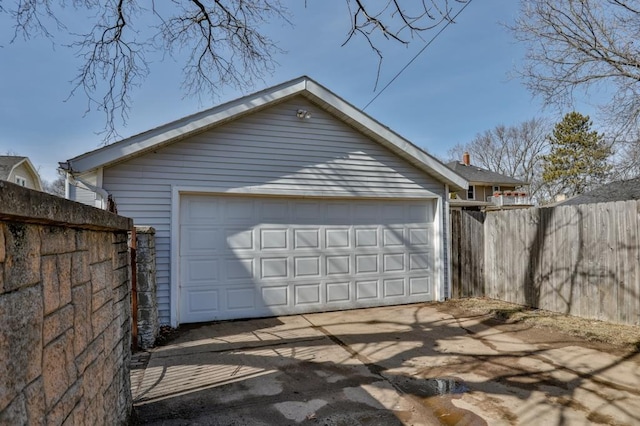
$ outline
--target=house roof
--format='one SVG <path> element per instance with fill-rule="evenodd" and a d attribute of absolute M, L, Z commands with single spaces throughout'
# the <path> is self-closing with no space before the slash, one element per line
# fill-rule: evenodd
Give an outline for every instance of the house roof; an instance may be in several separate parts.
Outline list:
<path fill-rule="evenodd" d="M 0 180 L 8 180 L 13 170 L 20 166 L 24 162 L 31 171 L 35 177 L 35 181 L 36 189 L 42 190 L 42 183 L 39 175 L 36 169 L 31 162 L 28 157 L 20 156 L 0 156 Z"/>
<path fill-rule="evenodd" d="M 298 78 L 195 114 L 180 119 L 60 163 L 61 168 L 73 174 L 80 174 L 103 167 L 112 165 L 143 154 L 187 137 L 213 128 L 296 96 L 303 96 L 311 102 L 319 106 L 370 138 L 379 143 L 420 169 L 449 185 L 454 190 L 467 189 L 468 181 L 423 150 L 308 77 L 303 76 Z"/>
<path fill-rule="evenodd" d="M 0 156 L 0 180 L 4 180 L 8 179 L 13 169 L 19 165 L 27 159 L 27 157 L 17 156 Z"/>
<path fill-rule="evenodd" d="M 447 167 L 463 177 L 471 184 L 503 185 L 527 185 L 528 183 L 515 178 L 498 173 L 473 165 L 467 165 L 462 162 L 455 161 L 447 163 Z"/>
<path fill-rule="evenodd" d="M 591 191 L 579 195 L 562 202 L 555 204 L 563 206 L 572 205 L 608 202 L 632 200 L 636 200 L 640 199 L 640 176 L 632 179 L 618 181 L 603 185 Z"/>

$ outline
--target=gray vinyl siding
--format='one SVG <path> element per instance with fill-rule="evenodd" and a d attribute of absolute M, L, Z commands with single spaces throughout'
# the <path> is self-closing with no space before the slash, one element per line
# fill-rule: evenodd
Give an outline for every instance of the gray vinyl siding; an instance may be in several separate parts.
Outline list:
<path fill-rule="evenodd" d="M 95 207 L 96 194 L 93 192 L 85 188 L 71 185 L 69 193 L 69 199 L 75 201 L 94 207 Z M 91 173 L 80 176 L 81 179 L 93 185 L 97 185 L 97 177 L 95 173 Z"/>
<path fill-rule="evenodd" d="M 308 101 L 302 97 L 296 97 L 217 128 L 105 169 L 103 173 L 103 187 L 114 196 L 120 214 L 133 218 L 136 225 L 153 226 L 156 230 L 158 298 L 161 323 L 169 323 L 170 309 L 170 233 L 172 185 L 184 187 L 214 187 L 221 190 L 232 190 L 250 187 L 254 193 L 269 190 L 343 195 L 396 197 L 409 194 L 427 197 L 444 196 L 444 185 Z M 310 111 L 313 116 L 308 120 L 297 119 L 295 112 L 300 108 Z"/>

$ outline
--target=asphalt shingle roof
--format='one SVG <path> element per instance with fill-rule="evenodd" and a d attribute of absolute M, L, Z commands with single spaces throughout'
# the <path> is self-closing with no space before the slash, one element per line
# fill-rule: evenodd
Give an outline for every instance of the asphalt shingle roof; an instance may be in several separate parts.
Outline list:
<path fill-rule="evenodd" d="M 0 156 L 0 180 L 5 180 L 8 178 L 11 171 L 14 166 L 24 160 L 27 157 L 19 156 Z"/>
<path fill-rule="evenodd" d="M 473 165 L 466 165 L 458 161 L 454 161 L 446 164 L 448 167 L 463 177 L 471 183 L 501 184 L 508 185 L 525 185 L 528 183 L 523 181 Z"/>
<path fill-rule="evenodd" d="M 618 181 L 603 185 L 591 191 L 582 194 L 557 204 L 562 206 L 595 203 L 632 200 L 640 199 L 640 176 L 632 179 Z"/>

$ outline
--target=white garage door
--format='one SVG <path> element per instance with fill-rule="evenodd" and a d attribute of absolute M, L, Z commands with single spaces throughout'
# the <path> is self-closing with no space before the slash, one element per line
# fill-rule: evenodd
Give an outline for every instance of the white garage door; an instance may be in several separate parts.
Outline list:
<path fill-rule="evenodd" d="M 434 201 L 422 201 L 303 200 L 280 198 L 183 195 L 181 199 L 179 269 L 179 318 L 182 323 L 302 313 L 419 302 L 433 300 L 434 272 L 434 254 L 433 235 Z"/>

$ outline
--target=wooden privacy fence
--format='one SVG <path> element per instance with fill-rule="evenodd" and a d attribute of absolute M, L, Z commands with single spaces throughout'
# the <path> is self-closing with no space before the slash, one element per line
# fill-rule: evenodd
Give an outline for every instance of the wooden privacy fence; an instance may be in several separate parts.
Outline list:
<path fill-rule="evenodd" d="M 452 257 L 452 298 L 479 297 L 484 297 L 484 229 L 485 213 L 480 212 L 453 210 L 451 214 Z"/>
<path fill-rule="evenodd" d="M 640 324 L 640 201 L 632 201 L 547 208 L 535 208 L 484 213 L 464 212 L 452 212 L 452 297 L 482 296 L 573 315 L 628 324 Z"/>

